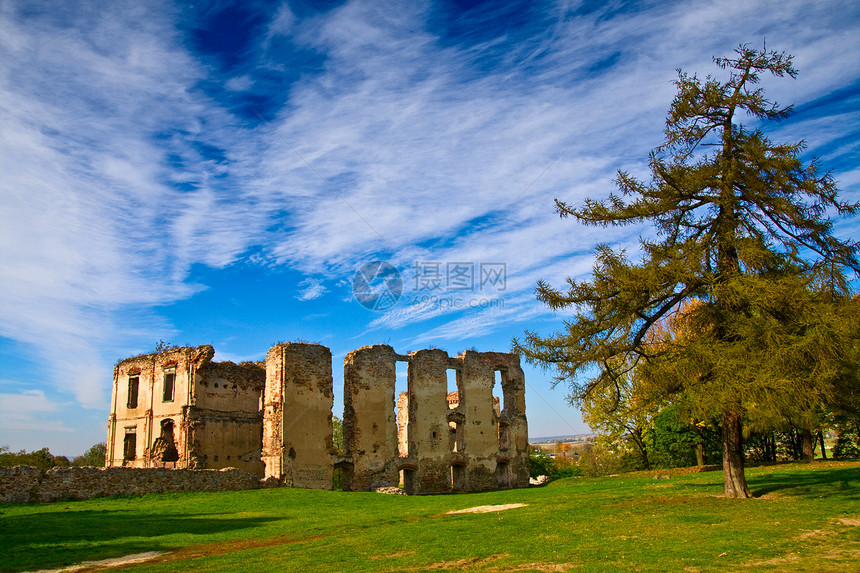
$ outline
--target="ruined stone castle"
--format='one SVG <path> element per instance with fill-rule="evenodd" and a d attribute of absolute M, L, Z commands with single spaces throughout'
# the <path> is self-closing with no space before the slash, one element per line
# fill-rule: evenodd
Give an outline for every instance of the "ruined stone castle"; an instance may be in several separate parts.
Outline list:
<path fill-rule="evenodd" d="M 106 466 L 214 469 L 233 467 L 296 487 L 331 489 L 335 480 L 346 491 L 366 491 L 400 484 L 413 495 L 528 487 L 528 441 L 523 372 L 516 354 L 468 351 L 454 357 L 439 349 L 419 350 L 402 356 L 387 345 L 367 346 L 349 353 L 344 360 L 344 452 L 334 452 L 332 419 L 333 397 L 332 358 L 329 348 L 318 344 L 284 343 L 271 347 L 264 362 L 214 362 L 212 346 L 175 348 L 122 360 L 115 368 L 107 441 Z M 396 362 L 407 362 L 407 391 L 395 400 Z M 457 393 L 448 393 L 448 370 L 455 370 Z M 496 383 L 501 385 L 502 401 L 492 395 Z"/>

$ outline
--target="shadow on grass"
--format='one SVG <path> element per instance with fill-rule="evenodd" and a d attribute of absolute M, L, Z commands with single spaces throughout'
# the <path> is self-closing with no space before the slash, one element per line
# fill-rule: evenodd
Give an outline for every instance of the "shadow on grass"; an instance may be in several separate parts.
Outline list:
<path fill-rule="evenodd" d="M 802 496 L 811 495 L 818 497 L 839 498 L 849 501 L 860 501 L 860 470 L 856 467 L 830 468 L 825 471 L 812 471 L 808 470 L 798 471 L 778 472 L 748 476 L 748 483 L 751 491 L 756 498 L 774 492 L 781 492 L 786 495 Z"/>
<path fill-rule="evenodd" d="M 0 516 L 0 571 L 17 571 L 69 565 L 85 561 L 99 560 L 150 551 L 167 551 L 176 547 L 165 544 L 164 540 L 146 539 L 174 535 L 210 535 L 255 527 L 278 519 L 263 517 L 215 517 L 219 514 L 199 514 L 181 515 L 157 513 L 132 513 L 127 511 L 85 510 L 64 512 L 49 512 L 17 516 Z"/>
<path fill-rule="evenodd" d="M 832 499 L 854 502 L 860 501 L 860 467 L 855 466 L 840 468 L 817 468 L 813 466 L 801 466 L 792 463 L 793 468 L 785 465 L 765 466 L 758 466 L 764 469 L 770 466 L 776 470 L 771 472 L 753 472 L 747 471 L 746 475 L 749 488 L 754 497 L 759 498 L 778 491 L 780 495 L 798 497 L 826 497 Z M 722 472 L 705 477 L 701 477 L 696 481 L 684 482 L 684 488 L 702 493 L 722 494 L 724 485 Z M 703 474 L 693 474 L 699 477 Z"/>

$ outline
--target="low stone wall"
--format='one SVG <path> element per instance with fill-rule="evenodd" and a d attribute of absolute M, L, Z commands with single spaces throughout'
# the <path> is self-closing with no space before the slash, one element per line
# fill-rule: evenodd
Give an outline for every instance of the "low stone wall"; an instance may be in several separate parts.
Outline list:
<path fill-rule="evenodd" d="M 142 495 L 148 493 L 194 491 L 227 491 L 253 489 L 274 485 L 269 483 L 263 484 L 259 477 L 233 468 L 218 470 L 177 470 L 161 468 L 137 468 L 115 467 L 105 468 L 83 467 L 56 467 L 46 471 L 38 468 L 27 466 L 0 467 L 0 501 L 5 503 L 48 502 L 64 499 L 86 499 L 101 496 L 128 495 Z"/>
<path fill-rule="evenodd" d="M 36 467 L 19 465 L 12 467 L 0 467 L 0 502 L 9 503 L 23 503 L 28 502 L 32 499 L 39 486 L 44 470 Z"/>

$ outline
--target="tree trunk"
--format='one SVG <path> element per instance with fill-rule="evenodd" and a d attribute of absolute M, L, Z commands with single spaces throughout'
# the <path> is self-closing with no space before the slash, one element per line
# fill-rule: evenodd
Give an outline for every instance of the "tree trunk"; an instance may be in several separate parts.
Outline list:
<path fill-rule="evenodd" d="M 697 442 L 695 445 L 695 452 L 697 464 L 700 467 L 705 465 L 704 456 L 704 446 L 703 442 Z"/>
<path fill-rule="evenodd" d="M 722 415 L 723 464 L 724 478 L 724 489 L 726 498 L 748 498 L 752 497 L 747 485 L 744 472 L 744 456 L 742 436 L 742 424 L 739 414 L 725 409 Z"/>
<path fill-rule="evenodd" d="M 641 429 L 637 428 L 630 430 L 630 435 L 640 452 L 640 454 L 643 464 L 643 469 L 648 470 L 650 469 L 650 465 L 647 453 L 647 449 L 643 438 Z"/>
<path fill-rule="evenodd" d="M 821 456 L 823 460 L 827 460 L 826 453 L 826 448 L 824 440 L 823 431 L 824 430 L 820 430 L 818 433 L 818 439 L 820 444 L 821 452 Z"/>
<path fill-rule="evenodd" d="M 811 430 L 807 427 L 803 427 L 801 434 L 801 451 L 802 449 L 801 460 L 804 463 L 812 463 L 814 458 L 813 439 Z"/>

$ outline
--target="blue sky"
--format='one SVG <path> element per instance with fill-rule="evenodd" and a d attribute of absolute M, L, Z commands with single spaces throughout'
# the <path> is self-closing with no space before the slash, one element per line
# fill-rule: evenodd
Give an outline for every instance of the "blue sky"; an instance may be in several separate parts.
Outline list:
<path fill-rule="evenodd" d="M 744 43 L 794 53 L 799 79 L 764 79 L 770 96 L 797 109 L 792 119 L 766 128 L 776 141 L 807 140 L 808 152 L 833 171 L 845 198 L 860 201 L 860 3 L 847 1 L 529 2 L 198 2 L 192 5 L 153 2 L 8 2 L 0 4 L 0 442 L 15 449 L 49 446 L 55 454 L 76 455 L 105 437 L 113 363 L 119 358 L 153 349 L 157 341 L 216 347 L 216 360 L 260 359 L 278 341 L 305 340 L 326 344 L 334 351 L 335 414 L 342 410 L 342 360 L 347 351 L 369 344 L 386 342 L 402 353 L 434 345 L 454 355 L 467 348 L 504 351 L 525 328 L 551 333 L 562 321 L 534 300 L 535 282 L 587 276 L 597 241 L 635 250 L 641 228 L 592 229 L 554 215 L 553 198 L 574 202 L 609 194 L 616 169 L 647 176 L 647 152 L 660 143 L 676 70 L 720 75 L 711 61 Z M 527 367 L 527 412 L 532 436 L 587 432 L 561 387 L 551 389 L 552 374 Z M 386 260 L 402 274 L 403 290 L 399 303 L 384 311 L 366 309 L 352 296 L 353 277 L 362 264 Z M 504 264 L 504 283 L 480 284 L 481 270 Z M 475 285 L 427 283 L 437 268 L 442 281 L 474 273 Z M 840 236 L 857 236 L 857 220 L 838 223 Z"/>

